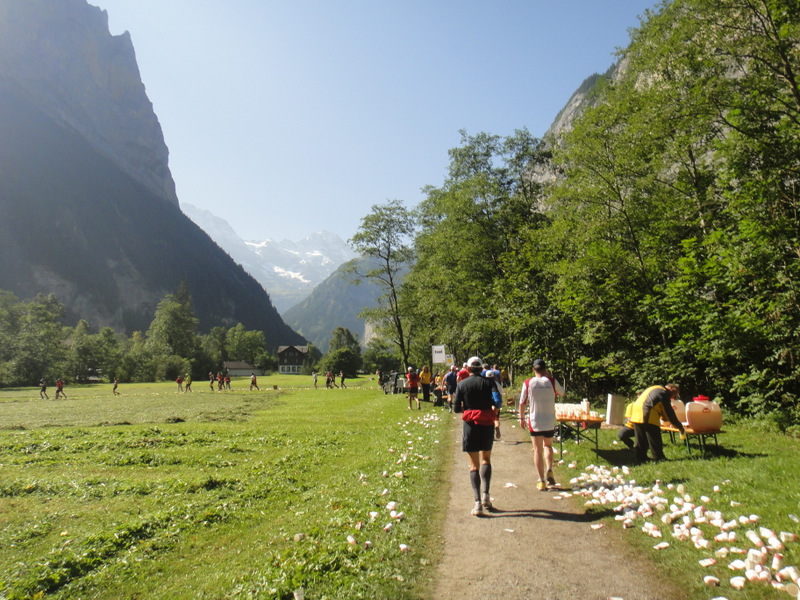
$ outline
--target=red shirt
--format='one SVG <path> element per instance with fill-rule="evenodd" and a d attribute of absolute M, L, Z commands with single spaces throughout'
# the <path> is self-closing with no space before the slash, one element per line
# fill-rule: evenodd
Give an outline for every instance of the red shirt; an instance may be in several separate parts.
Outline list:
<path fill-rule="evenodd" d="M 412 372 L 407 374 L 406 377 L 408 383 L 408 387 L 413 389 L 418 387 L 419 380 L 419 376 L 417 374 Z"/>

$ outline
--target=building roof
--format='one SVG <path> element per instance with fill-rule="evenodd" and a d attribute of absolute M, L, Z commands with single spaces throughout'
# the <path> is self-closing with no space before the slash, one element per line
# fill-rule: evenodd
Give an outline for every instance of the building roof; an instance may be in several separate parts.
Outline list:
<path fill-rule="evenodd" d="M 254 367 L 248 363 L 243 361 L 226 361 L 222 363 L 225 369 L 254 369 Z"/>
<path fill-rule="evenodd" d="M 279 354 L 291 348 L 294 348 L 302 353 L 307 354 L 308 352 L 308 346 L 279 346 L 277 351 L 278 353 Z"/>

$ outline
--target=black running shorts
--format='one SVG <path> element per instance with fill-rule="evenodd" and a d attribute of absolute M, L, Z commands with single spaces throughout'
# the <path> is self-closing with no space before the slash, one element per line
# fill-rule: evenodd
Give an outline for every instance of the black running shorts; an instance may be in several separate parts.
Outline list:
<path fill-rule="evenodd" d="M 466 452 L 492 451 L 495 432 L 494 425 L 477 425 L 465 421 L 463 424 L 463 433 L 462 450 Z"/>
<path fill-rule="evenodd" d="M 531 437 L 536 437 L 553 438 L 555 433 L 555 430 L 549 430 L 545 431 L 531 431 L 530 433 Z"/>

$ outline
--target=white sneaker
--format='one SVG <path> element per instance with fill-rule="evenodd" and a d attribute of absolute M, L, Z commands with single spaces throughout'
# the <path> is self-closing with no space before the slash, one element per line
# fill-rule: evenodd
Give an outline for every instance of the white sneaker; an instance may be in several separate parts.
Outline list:
<path fill-rule="evenodd" d="M 476 502 L 471 512 L 472 516 L 483 516 L 484 512 L 483 507 L 480 501 Z"/>
<path fill-rule="evenodd" d="M 491 510 L 493 507 L 491 499 L 489 493 L 485 493 L 482 495 L 482 499 L 481 504 L 483 509 L 487 510 Z"/>

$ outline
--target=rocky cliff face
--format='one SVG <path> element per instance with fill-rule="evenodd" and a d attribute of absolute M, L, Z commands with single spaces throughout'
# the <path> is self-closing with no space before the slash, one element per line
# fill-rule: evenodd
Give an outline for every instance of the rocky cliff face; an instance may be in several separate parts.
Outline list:
<path fill-rule="evenodd" d="M 106 14 L 81 0 L 0 0 L 0 279 L 0 287 L 25 300 L 41 293 L 54 294 L 65 307 L 67 325 L 84 318 L 96 329 L 106 325 L 127 334 L 148 329 L 159 301 L 185 283 L 192 298 L 192 305 L 203 333 L 216 326 L 232 327 L 241 322 L 247 329 L 263 330 L 269 348 L 305 341 L 283 322 L 263 288 L 180 211 L 167 161 L 167 150 L 158 121 L 141 82 L 129 36 L 109 36 Z"/>
<path fill-rule="evenodd" d="M 616 80 L 625 70 L 628 62 L 623 61 L 614 64 L 602 75 L 596 73 L 585 79 L 558 114 L 544 136 L 554 142 L 571 130 L 575 119 L 587 109 L 595 105 L 597 98 L 595 91 L 598 83 L 603 79 Z"/>
<path fill-rule="evenodd" d="M 107 12 L 79 0 L 0 0 L 0 75 L 35 102 L 38 108 L 54 121 L 75 131 L 95 149 L 157 196 L 177 206 L 175 185 L 168 167 L 168 151 L 161 128 L 141 80 L 130 35 L 110 36 Z"/>

